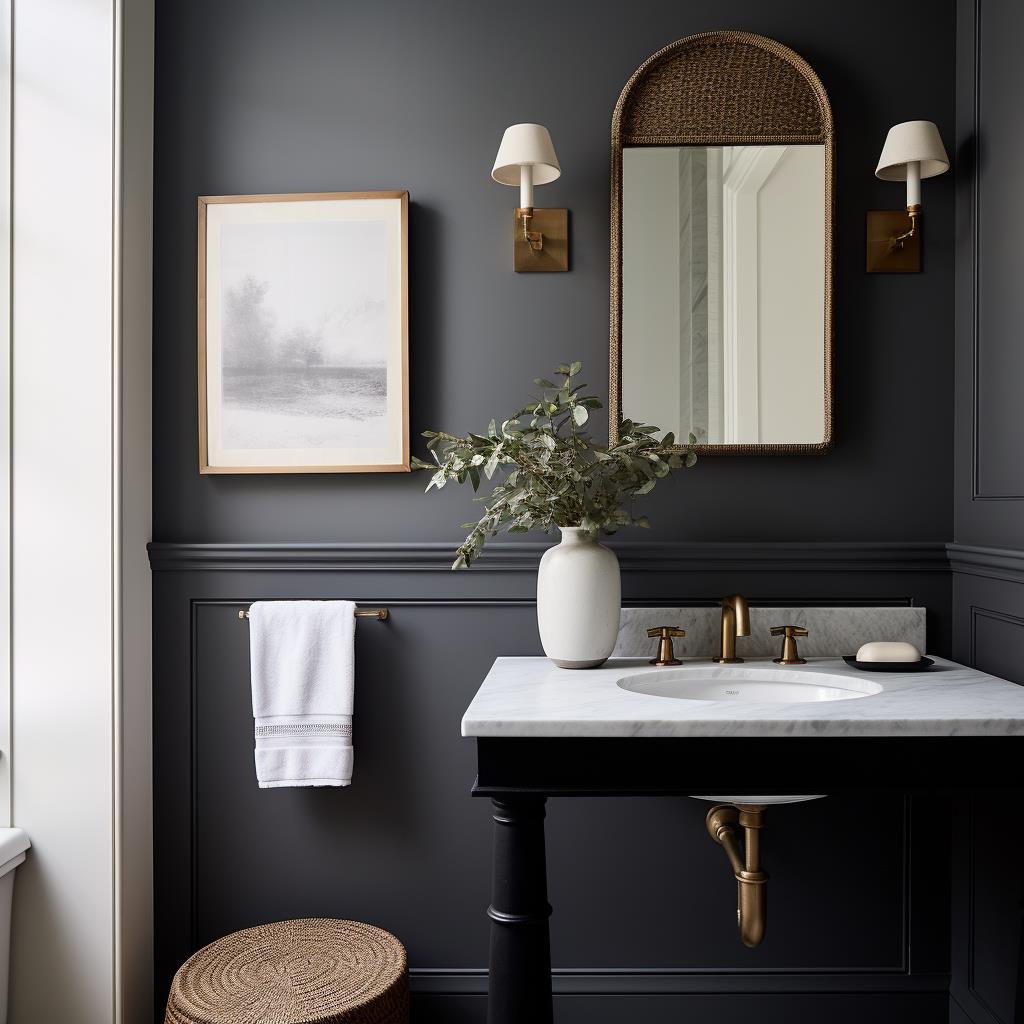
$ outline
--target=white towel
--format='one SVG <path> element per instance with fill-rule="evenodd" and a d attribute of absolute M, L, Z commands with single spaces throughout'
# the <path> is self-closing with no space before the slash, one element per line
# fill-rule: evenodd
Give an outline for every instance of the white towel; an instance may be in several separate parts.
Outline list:
<path fill-rule="evenodd" d="M 354 659 L 355 603 L 346 601 L 275 601 L 254 603 L 249 611 L 252 698 L 255 723 L 255 763 L 260 788 L 350 785 L 353 771 L 352 722 L 354 691 Z"/>

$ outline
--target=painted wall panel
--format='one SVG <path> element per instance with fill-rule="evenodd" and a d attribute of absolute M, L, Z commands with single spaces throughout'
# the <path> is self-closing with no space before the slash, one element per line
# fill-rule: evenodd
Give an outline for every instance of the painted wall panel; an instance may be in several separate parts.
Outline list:
<path fill-rule="evenodd" d="M 1019 570 L 1024 556 L 1024 485 L 1017 443 L 1021 432 L 1019 385 L 1024 368 L 1019 340 L 1021 300 L 1010 261 L 1021 201 L 1007 185 L 999 168 L 1022 154 L 1019 134 L 1005 119 L 1024 81 L 1018 54 L 1024 38 L 1024 14 L 1019 5 L 983 0 L 957 0 L 956 404 L 955 543 L 950 548 L 953 565 L 954 657 L 1024 684 L 1024 574 Z M 1006 872 L 1004 851 L 1018 841 L 1019 825 L 1006 810 L 1013 802 L 976 794 L 959 802 L 953 827 L 957 839 L 953 878 L 953 964 L 951 1020 L 983 1024 L 1009 1024 L 1024 1017 L 1024 961 L 1021 956 L 1021 893 L 1016 880 Z M 994 826 L 999 845 L 990 841 Z"/>
<path fill-rule="evenodd" d="M 472 506 L 453 489 L 424 500 L 421 480 L 402 476 L 200 478 L 196 471 L 196 195 L 376 188 L 410 189 L 411 429 L 477 430 L 497 414 L 520 407 L 536 378 L 565 358 L 582 358 L 587 380 L 601 396 L 607 389 L 609 152 L 610 120 L 616 97 L 634 69 L 658 48 L 689 33 L 733 27 L 778 38 L 810 61 L 828 89 L 837 127 L 835 299 L 836 448 L 828 457 L 707 458 L 696 471 L 655 490 L 646 505 L 659 540 L 947 540 L 951 534 L 952 174 L 927 181 L 926 273 L 902 278 L 863 274 L 864 210 L 902 205 L 901 188 L 875 179 L 870 171 L 889 125 L 917 111 L 935 119 L 952 144 L 953 1 L 819 5 L 808 0 L 673 3 L 651 0 L 632 10 L 610 0 L 530 1 L 481 13 L 463 0 L 381 0 L 369 5 L 263 0 L 186 0 L 159 6 L 157 32 L 155 266 L 155 536 L 164 541 L 451 540 Z M 491 182 L 488 171 L 504 127 L 526 119 L 549 125 L 564 170 L 560 180 L 537 190 L 537 205 L 571 208 L 572 271 L 561 275 L 514 275 L 509 224 L 516 191 Z M 914 61 L 897 61 L 877 42 L 880 24 L 891 39 L 915 38 Z M 527 25 L 544 27 L 530 35 L 527 53 L 515 42 Z"/>
<path fill-rule="evenodd" d="M 976 209 L 976 261 L 983 271 L 977 279 L 977 335 L 975 355 L 975 493 L 978 499 L 1024 502 L 1024 466 L 1016 442 L 1024 429 L 1019 383 L 1024 377 L 1024 348 L 1018 343 L 1020 322 L 1024 319 L 1024 301 L 1015 267 L 1016 234 L 1008 224 L 1017 223 L 1024 204 L 1003 169 L 1024 162 L 1024 137 L 1005 126 L 1024 87 L 1024 71 L 1018 58 L 1020 43 L 1024 36 L 1024 6 L 1004 3 L 979 2 L 977 52 L 983 56 L 977 75 L 976 186 L 979 199 Z"/>
<path fill-rule="evenodd" d="M 314 570 L 244 568 L 162 571 L 156 576 L 156 755 L 157 1001 L 175 967 L 196 947 L 228 931 L 265 920 L 320 913 L 356 916 L 393 929 L 409 947 L 416 999 L 475 1014 L 473 994 L 484 991 L 490 861 L 490 806 L 468 795 L 476 767 L 472 743 L 459 737 L 460 716 L 495 655 L 538 653 L 530 559 L 499 570 L 452 574 L 426 553 L 418 570 L 405 571 L 339 564 Z M 929 992 L 946 989 L 947 945 L 944 907 L 930 897 L 943 889 L 944 807 L 918 818 L 896 791 L 883 797 L 849 795 L 775 813 L 765 847 L 773 880 L 771 937 L 752 955 L 735 938 L 733 881 L 720 852 L 705 836 L 702 804 L 686 800 L 552 800 L 547 813 L 555 983 L 566 1008 L 596 991 L 637 997 L 637 1010 L 659 991 L 681 1009 L 718 977 L 717 999 L 745 991 L 766 973 L 781 978 L 764 984 L 781 1004 L 793 991 L 870 992 L 881 986 L 930 1006 Z M 357 629 L 356 779 L 346 791 L 259 790 L 254 782 L 247 625 L 237 619 L 237 607 L 257 597 L 344 597 L 391 607 L 391 622 L 361 621 Z M 688 574 L 634 571 L 628 600 L 670 592 L 686 607 L 731 581 L 766 604 L 784 600 L 791 586 L 807 594 L 812 580 L 821 601 L 886 604 L 945 599 L 946 572 L 740 573 L 718 569 Z M 802 839 L 808 831 L 827 837 L 828 857 Z M 166 547 L 159 556 L 165 569 L 174 561 Z"/>
<path fill-rule="evenodd" d="M 421 496 L 424 480 L 401 476 L 199 478 L 196 462 L 195 355 L 196 195 L 403 187 L 410 190 L 411 414 L 414 437 L 422 428 L 476 429 L 500 410 L 517 408 L 534 378 L 565 358 L 582 358 L 593 390 L 604 395 L 607 381 L 609 133 L 614 100 L 634 68 L 662 45 L 692 32 L 734 27 L 778 38 L 810 60 L 828 88 L 837 124 L 836 255 L 836 451 L 825 457 L 705 459 L 693 473 L 659 486 L 648 504 L 656 541 L 735 542 L 734 555 L 711 568 L 657 557 L 625 571 L 624 596 L 630 603 L 707 604 L 738 588 L 756 601 L 919 603 L 929 606 L 930 648 L 948 653 L 952 629 L 947 571 L 874 557 L 758 564 L 754 541 L 943 541 L 951 535 L 952 180 L 927 182 L 926 272 L 915 279 L 863 275 L 863 210 L 901 205 L 902 193 L 869 172 L 889 125 L 920 110 L 951 131 L 954 3 L 829 5 L 801 1 L 674 4 L 651 0 L 632 10 L 607 0 L 477 8 L 459 1 L 384 0 L 368 5 L 260 0 L 184 1 L 157 9 L 154 287 L 155 537 L 162 542 L 375 542 L 381 547 L 453 542 L 473 507 L 466 493 Z M 327 906 L 394 921 L 419 967 L 441 969 L 444 992 L 427 995 L 422 973 L 416 1012 L 449 1021 L 480 1020 L 482 1000 L 458 972 L 482 966 L 488 831 L 487 813 L 465 794 L 473 770 L 457 717 L 494 655 L 537 650 L 531 571 L 437 572 L 385 562 L 361 568 L 234 562 L 218 569 L 161 572 L 155 592 L 155 750 L 158 1003 L 169 973 L 200 940 L 255 918 Z M 694 820 L 698 809 L 650 801 L 633 808 L 599 801 L 551 810 L 555 962 L 618 971 L 648 963 L 729 970 L 729 993 L 760 963 L 800 971 L 787 984 L 808 993 L 820 967 L 897 967 L 889 994 L 850 998 L 882 984 L 878 976 L 843 975 L 828 994 L 802 1000 L 776 991 L 767 1005 L 783 1016 L 943 1020 L 946 996 L 916 989 L 918 972 L 942 975 L 946 921 L 932 908 L 920 963 L 899 968 L 905 936 L 892 891 L 897 850 L 891 804 L 861 821 L 865 847 L 829 843 L 830 855 L 865 859 L 849 933 L 817 942 L 798 923 L 820 895 L 817 875 L 788 835 L 779 838 L 772 870 L 799 913 L 779 924 L 762 959 L 748 958 L 732 937 L 730 879 Z M 319 595 L 389 602 L 398 608 L 389 633 L 361 623 L 358 781 L 350 794 L 254 794 L 245 701 L 244 626 L 202 602 Z M 488 168 L 505 126 L 525 119 L 549 125 L 564 175 L 538 191 L 537 204 L 571 208 L 572 272 L 564 275 L 513 275 L 508 225 L 515 192 L 490 182 Z M 722 1020 L 752 1004 L 722 992 L 698 997 L 651 995 L 636 971 L 603 980 L 628 996 L 559 995 L 562 1018 L 675 1018 L 682 1010 Z M 659 869 L 628 892 L 606 881 L 636 858 L 635 834 Z M 879 23 L 895 38 L 916 38 L 914 63 L 895 62 L 877 43 Z M 384 711 L 378 689 L 392 662 L 402 668 L 400 699 Z M 192 914 L 191 778 L 197 778 L 196 914 Z M 614 912 L 602 923 L 586 896 L 603 883 Z M 463 869 L 455 892 L 430 892 L 431 877 L 450 879 L 453 855 Z M 836 801 L 810 812 L 845 837 Z M 266 839 L 262 889 L 245 863 Z M 680 920 L 660 905 L 654 879 L 670 886 Z M 450 900 L 443 936 L 433 919 L 441 898 Z M 522 25 L 537 26 L 524 53 Z M 311 884 L 285 871 L 297 863 Z"/>

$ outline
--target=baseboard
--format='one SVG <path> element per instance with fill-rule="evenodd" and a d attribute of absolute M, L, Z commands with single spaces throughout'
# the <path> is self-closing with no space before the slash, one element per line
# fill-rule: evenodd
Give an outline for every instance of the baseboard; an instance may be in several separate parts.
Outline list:
<path fill-rule="evenodd" d="M 930 1024 L 948 1024 L 949 998 L 945 991 L 928 992 L 788 993 L 762 994 L 641 994 L 591 995 L 555 994 L 554 1001 L 555 1019 L 561 1024 L 619 1024 L 637 1022 L 649 1024 L 748 1024 L 752 1021 L 826 1022 L 830 1024 Z M 484 995 L 435 995 L 417 994 L 413 996 L 413 1017 L 417 1024 L 485 1024 L 487 1004 Z"/>
<path fill-rule="evenodd" d="M 731 995 L 948 993 L 950 976 L 944 974 L 910 974 L 903 972 L 842 971 L 838 972 L 780 971 L 749 972 L 745 971 L 709 971 L 618 969 L 555 969 L 552 974 L 552 989 L 555 995 L 619 995 Z M 487 971 L 483 969 L 460 970 L 412 968 L 409 973 L 411 991 L 415 994 L 442 996 L 485 995 L 487 991 Z"/>

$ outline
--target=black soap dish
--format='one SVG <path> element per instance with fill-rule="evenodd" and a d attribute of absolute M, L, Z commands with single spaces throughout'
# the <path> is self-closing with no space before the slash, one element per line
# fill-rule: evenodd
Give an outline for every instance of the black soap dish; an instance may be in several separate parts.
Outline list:
<path fill-rule="evenodd" d="M 934 664 L 934 660 L 922 656 L 918 662 L 866 662 L 858 661 L 855 656 L 843 656 L 844 663 L 860 670 L 872 672 L 914 672 L 926 670 Z"/>

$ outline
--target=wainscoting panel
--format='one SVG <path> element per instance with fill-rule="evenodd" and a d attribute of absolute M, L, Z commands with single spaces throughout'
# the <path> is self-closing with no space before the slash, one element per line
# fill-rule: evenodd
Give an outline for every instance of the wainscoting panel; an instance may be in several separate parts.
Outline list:
<path fill-rule="evenodd" d="M 1024 685 L 1024 583 L 1017 578 L 1015 566 L 1002 570 L 990 556 L 976 562 L 967 560 L 967 556 L 954 554 L 953 594 L 954 602 L 954 658 L 982 670 Z"/>
<path fill-rule="evenodd" d="M 958 801 L 955 808 L 954 875 L 961 883 L 954 906 L 952 1002 L 957 1012 L 975 1024 L 1018 1024 L 1024 1017 L 1024 881 L 1007 866 L 1006 850 L 1019 848 L 1024 841 L 1024 825 L 1014 810 L 1018 802 L 1010 793 L 997 796 L 979 794 Z"/>
<path fill-rule="evenodd" d="M 977 0 L 974 14 L 974 152 L 973 235 L 975 263 L 973 315 L 973 500 L 1014 503 L 1019 511 L 1024 500 L 1024 463 L 1019 454 L 1021 415 L 1019 383 L 1024 376 L 1024 347 L 1012 342 L 1024 317 L 1024 298 L 1013 259 L 1017 239 L 1007 222 L 1020 222 L 1021 198 L 1002 168 L 1021 162 L 1024 150 L 1019 132 L 1001 129 L 1002 120 L 1016 109 L 1016 100 L 1024 86 L 1024 73 L 1018 56 L 1024 33 L 1024 7 L 1017 3 L 1003 3 L 998 0 Z"/>
<path fill-rule="evenodd" d="M 1019 327 L 1024 306 L 1013 259 L 1023 201 L 1002 172 L 1008 161 L 1019 161 L 1022 151 L 1021 134 L 1008 127 L 1024 82 L 1019 54 L 1024 32 L 1024 6 L 999 0 L 957 0 L 956 129 L 956 346 L 955 541 L 1019 549 L 1024 547 L 1021 524 L 1024 513 L 1024 464 L 1019 455 L 1022 418 L 1018 384 L 1024 374 L 1024 349 L 1019 343 Z"/>
<path fill-rule="evenodd" d="M 1024 84 L 1020 52 L 1024 37 L 1024 6 L 997 0 L 957 0 L 956 125 L 956 338 L 955 543 L 948 548 L 953 576 L 953 658 L 1024 685 L 1024 466 L 1019 449 L 1023 426 L 1019 380 L 1024 372 L 1024 349 L 1019 342 L 1023 295 L 1012 262 L 1024 204 L 1000 170 L 1023 153 L 1020 133 L 1008 122 Z M 953 969 L 950 1019 L 953 1024 L 1017 1024 L 1024 1019 L 1024 944 L 1021 937 L 1024 888 L 1007 852 L 1019 848 L 1024 836 L 1014 793 L 991 799 L 982 793 L 958 802 L 954 822 L 955 848 L 952 896 Z"/>
<path fill-rule="evenodd" d="M 494 551 L 496 569 L 451 574 L 437 552 L 410 551 L 375 568 L 365 553 L 257 551 L 248 562 L 231 551 L 175 552 L 165 544 L 154 552 L 156 608 L 155 778 L 157 818 L 157 1000 L 175 968 L 193 949 L 233 929 L 268 920 L 315 914 L 358 917 L 394 930 L 409 947 L 418 1020 L 480 1021 L 484 1003 L 491 834 L 489 805 L 468 795 L 475 771 L 473 743 L 460 737 L 460 716 L 496 654 L 539 654 L 532 594 L 537 552 Z M 945 1000 L 949 937 L 943 907 L 931 897 L 949 883 L 939 852 L 948 842 L 946 810 L 904 799 L 896 787 L 891 794 L 846 796 L 772 811 L 764 852 L 773 878 L 769 937 L 759 951 L 746 951 L 735 936 L 733 881 L 721 853 L 704 835 L 702 802 L 665 799 L 551 800 L 548 815 L 553 959 L 561 1020 L 613 1020 L 616 1006 L 664 1020 L 685 1008 L 699 1021 L 720 1010 L 738 1015 L 760 997 L 785 1011 L 829 1005 L 847 1013 L 847 993 L 860 993 L 863 1007 L 892 1006 L 886 1021 L 907 1020 L 896 1009 L 914 1005 L 913 1020 L 929 1021 L 936 999 Z M 247 626 L 236 611 L 256 598 L 343 597 L 392 608 L 391 622 L 358 622 L 354 784 L 343 790 L 258 790 L 253 769 Z M 716 595 L 738 589 L 758 602 L 782 604 L 810 594 L 821 604 L 929 604 L 942 636 L 949 583 L 935 552 L 889 550 L 891 571 L 862 571 L 855 552 L 824 547 L 818 569 L 812 552 L 763 552 L 740 569 L 744 551 L 720 552 L 688 572 L 660 572 L 660 565 L 686 563 L 686 551 L 645 552 L 652 570 L 627 569 L 626 591 L 633 604 L 707 605 Z"/>

